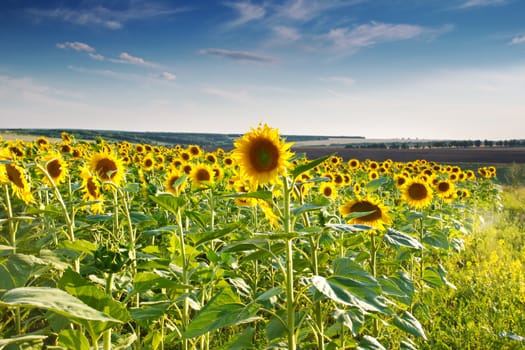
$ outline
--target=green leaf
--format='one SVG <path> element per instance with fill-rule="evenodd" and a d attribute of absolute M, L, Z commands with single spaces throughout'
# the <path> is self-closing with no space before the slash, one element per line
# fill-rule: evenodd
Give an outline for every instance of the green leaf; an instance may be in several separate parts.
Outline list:
<path fill-rule="evenodd" d="M 430 246 L 443 249 L 448 251 L 449 247 L 448 236 L 446 232 L 426 232 L 423 237 L 423 243 Z"/>
<path fill-rule="evenodd" d="M 385 242 L 391 245 L 395 246 L 399 246 L 406 247 L 418 250 L 422 250 L 423 246 L 418 240 L 408 235 L 390 228 L 387 228 L 387 232 L 383 235 Z"/>
<path fill-rule="evenodd" d="M 256 349 L 253 343 L 253 338 L 255 331 L 253 327 L 247 327 L 244 332 L 238 335 L 233 337 L 230 341 L 220 348 L 222 350 L 245 350 Z"/>
<path fill-rule="evenodd" d="M 291 213 L 294 215 L 299 215 L 306 212 L 319 210 L 326 207 L 326 206 L 330 205 L 330 200 L 324 196 L 320 196 L 320 197 L 315 198 L 313 202 L 309 203 L 293 208 L 292 207 Z"/>
<path fill-rule="evenodd" d="M 444 287 L 445 283 L 442 278 L 438 271 L 436 271 L 436 269 L 432 267 L 427 267 L 424 272 L 423 275 L 423 281 L 432 287 L 437 288 Z"/>
<path fill-rule="evenodd" d="M 254 300 L 257 301 L 257 302 L 269 300 L 269 299 L 282 293 L 282 288 L 280 287 L 273 287 L 260 295 Z"/>
<path fill-rule="evenodd" d="M 359 343 L 359 344 L 356 349 L 359 350 L 385 350 L 387 349 L 383 346 L 381 344 L 377 339 L 373 337 L 368 335 L 364 335 Z"/>
<path fill-rule="evenodd" d="M 378 282 L 380 283 L 383 293 L 399 301 L 408 306 L 411 304 L 413 297 L 414 290 L 413 288 L 413 283 L 411 289 L 409 284 L 399 276 L 392 277 L 390 278 L 386 276 L 382 276 L 378 278 Z"/>
<path fill-rule="evenodd" d="M 414 336 L 422 338 L 426 340 L 427 338 L 420 322 L 409 312 L 405 311 L 400 317 L 396 316 L 393 321 L 394 325 L 400 329 Z"/>
<path fill-rule="evenodd" d="M 368 182 L 365 186 L 366 191 L 369 193 L 376 191 L 378 189 L 388 181 L 388 178 L 386 177 L 380 177 L 376 179 Z"/>
<path fill-rule="evenodd" d="M 183 206 L 185 202 L 183 198 L 174 195 L 170 193 L 160 193 L 154 196 L 149 195 L 150 200 L 151 200 L 162 208 L 170 212 L 176 216 L 179 208 Z"/>
<path fill-rule="evenodd" d="M 49 310 L 72 319 L 89 320 L 116 323 L 123 323 L 112 317 L 89 306 L 77 298 L 60 289 L 44 287 L 24 287 L 22 288 L 17 288 L 7 291 L 0 299 L 0 305 L 9 306 L 15 306 L 33 308 L 40 308 Z"/>
<path fill-rule="evenodd" d="M 367 225 L 357 224 L 325 224 L 325 226 L 332 229 L 337 231 L 348 232 L 357 232 L 370 230 L 375 228 L 372 227 Z M 363 214 L 368 216 L 368 213 Z M 361 216 L 360 213 L 356 213 Z"/>
<path fill-rule="evenodd" d="M 147 327 L 151 322 L 159 319 L 163 316 L 170 305 L 170 301 L 165 303 L 152 305 L 143 305 L 139 308 L 134 308 L 130 309 L 130 313 L 133 320 L 138 321 L 142 326 Z"/>
<path fill-rule="evenodd" d="M 188 235 L 188 237 L 194 241 L 196 246 L 200 245 L 204 243 L 212 240 L 221 238 L 225 236 L 235 230 L 241 227 L 241 223 L 231 223 L 226 225 L 223 228 L 212 231 L 204 232 L 199 232 Z"/>
<path fill-rule="evenodd" d="M 321 276 L 313 276 L 311 279 L 312 283 L 317 290 L 327 297 L 336 302 L 345 305 L 355 307 L 364 312 L 384 312 L 384 306 L 378 301 L 373 299 L 376 295 L 375 293 L 371 294 L 371 302 L 355 295 L 352 290 L 349 279 L 342 277 L 335 277 L 325 278 Z M 362 292 L 366 295 L 366 290 Z"/>
<path fill-rule="evenodd" d="M 334 317 L 337 321 L 341 323 L 351 331 L 353 336 L 356 337 L 359 333 L 360 329 L 361 329 L 365 322 L 365 314 L 360 310 L 355 308 L 351 308 L 346 310 L 336 309 L 334 313 Z"/>
<path fill-rule="evenodd" d="M 58 341 L 58 345 L 64 348 L 72 350 L 89 350 L 90 348 L 89 340 L 86 337 L 80 330 L 66 329 L 68 330 L 62 330 L 59 334 Z"/>
<path fill-rule="evenodd" d="M 140 272 L 135 275 L 133 283 L 133 288 L 129 295 L 126 297 L 126 301 L 138 293 L 142 293 L 146 291 L 154 290 L 164 288 L 172 290 L 183 290 L 191 287 L 192 286 L 182 284 L 178 282 L 162 277 L 157 274 L 153 272 L 145 271 L 147 272 Z"/>
<path fill-rule="evenodd" d="M 238 297 L 231 288 L 225 288 L 218 291 L 212 298 L 195 316 L 187 328 L 183 335 L 184 338 L 193 338 L 218 329 L 226 327 L 255 321 L 260 318 L 255 315 L 260 307 L 256 304 L 243 305 L 240 301 Z"/>
<path fill-rule="evenodd" d="M 252 192 L 248 192 L 246 193 L 242 192 L 224 195 L 224 197 L 241 198 L 249 198 L 260 199 L 265 201 L 269 203 L 272 203 L 273 199 L 271 191 L 263 190 L 258 190 L 260 191 Z"/>
<path fill-rule="evenodd" d="M 137 224 L 155 224 L 156 220 L 149 216 L 141 212 L 133 211 L 131 213 L 130 211 L 130 216 L 132 223 Z"/>
<path fill-rule="evenodd" d="M 93 255 L 93 252 L 97 250 L 97 248 L 98 248 L 96 244 L 92 242 L 84 240 L 75 240 L 74 242 L 68 241 L 64 241 L 60 242 L 59 247 L 65 249 L 73 250 L 73 251 L 86 254 Z"/>
<path fill-rule="evenodd" d="M 45 335 L 23 335 L 25 336 L 21 336 L 12 338 L 4 339 L 0 339 L 0 349 L 3 349 L 5 346 L 13 344 L 32 342 L 36 341 L 40 341 L 47 338 L 49 336 Z"/>
<path fill-rule="evenodd" d="M 323 157 L 319 158 L 318 158 L 309 162 L 297 165 L 291 172 L 292 178 L 293 179 L 297 178 L 299 175 L 310 170 L 326 161 L 331 155 Z"/>
<path fill-rule="evenodd" d="M 414 344 L 411 339 L 407 339 L 400 342 L 400 350 L 417 350 L 417 348 Z"/>

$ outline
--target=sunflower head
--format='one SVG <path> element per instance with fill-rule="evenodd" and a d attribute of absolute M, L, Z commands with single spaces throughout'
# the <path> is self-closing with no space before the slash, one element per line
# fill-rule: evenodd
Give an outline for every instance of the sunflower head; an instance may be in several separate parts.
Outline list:
<path fill-rule="evenodd" d="M 115 156 L 109 153 L 105 152 L 98 152 L 93 154 L 90 160 L 90 169 L 92 173 L 97 175 L 102 182 L 112 182 L 118 186 L 124 178 L 124 168 L 121 160 Z"/>
<path fill-rule="evenodd" d="M 433 196 L 432 190 L 426 181 L 419 179 L 413 179 L 408 181 L 403 187 L 403 193 L 402 195 L 405 201 L 412 207 L 420 209 L 430 204 L 432 200 Z"/>
<path fill-rule="evenodd" d="M 233 159 L 239 164 L 241 176 L 256 185 L 260 185 L 270 183 L 275 183 L 280 175 L 286 174 L 287 170 L 290 166 L 289 160 L 293 154 L 290 150 L 292 143 L 287 143 L 279 137 L 278 130 L 270 128 L 266 125 L 259 125 L 257 129 L 253 129 L 242 137 L 234 142 L 235 149 L 232 154 Z"/>
<path fill-rule="evenodd" d="M 337 190 L 335 185 L 331 182 L 325 182 L 320 185 L 319 190 L 320 194 L 325 197 L 331 199 L 333 199 L 337 197 Z"/>
<path fill-rule="evenodd" d="M 171 193 L 177 195 L 182 191 L 183 191 L 186 185 L 185 181 L 181 179 L 183 175 L 180 171 L 176 170 L 173 170 L 167 174 L 165 178 L 165 182 L 164 183 L 166 191 Z"/>
<path fill-rule="evenodd" d="M 349 220 L 349 223 L 354 224 L 365 224 L 379 229 L 383 229 L 385 224 L 387 225 L 391 223 L 391 220 L 388 214 L 388 207 L 387 207 L 368 197 L 364 198 L 358 198 L 357 199 L 348 201 L 339 208 L 341 214 L 345 217 L 352 214 L 357 215 L 362 214 L 361 216 L 353 217 Z"/>
<path fill-rule="evenodd" d="M 45 164 L 44 166 L 47 172 L 55 185 L 59 185 L 66 179 L 68 170 L 67 162 L 65 161 L 59 153 L 55 153 L 53 152 L 43 157 L 42 161 L 43 160 Z M 47 183 L 48 181 L 47 177 L 43 180 Z"/>
<path fill-rule="evenodd" d="M 215 177 L 215 173 L 209 165 L 205 164 L 196 164 L 192 169 L 189 175 L 194 186 L 199 187 L 205 187 L 214 182 Z"/>
<path fill-rule="evenodd" d="M 6 163 L 8 164 L 0 164 L 0 182 L 5 183 L 10 183 L 12 190 L 15 195 L 26 203 L 34 202 L 34 198 L 30 188 L 29 183 L 26 178 L 24 169 L 16 164 Z"/>

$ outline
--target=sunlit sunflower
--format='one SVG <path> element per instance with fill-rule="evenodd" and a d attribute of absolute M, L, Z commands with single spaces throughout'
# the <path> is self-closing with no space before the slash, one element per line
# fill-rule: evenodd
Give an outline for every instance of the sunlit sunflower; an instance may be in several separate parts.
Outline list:
<path fill-rule="evenodd" d="M 357 198 L 357 199 L 348 201 L 339 208 L 341 215 L 345 217 L 351 214 L 362 213 L 368 213 L 363 216 L 351 218 L 348 223 L 355 224 L 365 224 L 376 228 L 381 229 L 386 225 L 390 224 L 391 220 L 388 214 L 388 207 L 387 207 L 372 199 L 367 197 L 368 198 Z"/>
<path fill-rule="evenodd" d="M 34 198 L 32 193 L 23 168 L 15 164 L 0 164 L 0 182 L 5 183 L 10 183 L 12 190 L 15 195 L 26 203 L 34 202 Z"/>
<path fill-rule="evenodd" d="M 280 226 L 280 224 L 279 220 L 280 220 L 279 216 L 275 214 L 271 205 L 267 202 L 263 200 L 257 200 L 258 204 L 262 211 L 266 219 L 272 228 L 276 228 Z"/>
<path fill-rule="evenodd" d="M 42 136 L 41 136 L 34 141 L 38 148 L 42 149 L 42 150 L 46 149 L 50 147 L 50 143 L 48 139 L 46 137 Z"/>
<path fill-rule="evenodd" d="M 121 160 L 107 152 L 97 152 L 92 155 L 90 161 L 90 169 L 92 173 L 97 175 L 102 182 L 112 182 L 116 185 L 119 186 L 121 182 L 124 178 L 124 168 Z"/>
<path fill-rule="evenodd" d="M 210 166 L 206 164 L 198 164 L 194 166 L 189 175 L 191 179 L 194 186 L 201 187 L 205 187 L 214 182 L 214 172 Z"/>
<path fill-rule="evenodd" d="M 337 190 L 333 183 L 329 182 L 325 182 L 321 184 L 319 188 L 319 193 L 325 197 L 332 199 L 336 198 L 337 194 Z"/>
<path fill-rule="evenodd" d="M 186 182 L 183 180 L 178 180 L 182 178 L 182 173 L 177 170 L 173 170 L 167 174 L 165 178 L 165 182 L 164 183 L 166 191 L 176 195 L 183 191 L 186 186 Z"/>
<path fill-rule="evenodd" d="M 343 175 L 339 173 L 335 173 L 333 176 L 333 183 L 337 186 L 342 186 L 344 183 L 344 179 Z"/>
<path fill-rule="evenodd" d="M 405 186 L 403 186 L 403 192 L 402 196 L 405 201 L 412 207 L 417 208 L 421 208 L 425 207 L 431 203 L 433 196 L 432 190 L 428 184 L 428 183 L 419 179 L 413 179 L 409 180 Z"/>
<path fill-rule="evenodd" d="M 402 187 L 407 181 L 407 177 L 401 174 L 399 174 L 394 176 L 394 180 L 398 188 Z"/>
<path fill-rule="evenodd" d="M 292 143 L 287 143 L 279 137 L 278 129 L 273 129 L 266 125 L 259 125 L 257 129 L 252 129 L 241 138 L 236 140 L 234 143 L 235 148 L 231 156 L 239 163 L 241 176 L 256 185 L 271 183 L 275 183 L 279 176 L 285 174 L 290 166 L 289 160 L 293 154 L 290 150 Z"/>
<path fill-rule="evenodd" d="M 188 146 L 187 150 L 191 156 L 192 158 L 196 158 L 200 156 L 203 152 L 203 150 L 197 145 L 192 145 Z"/>
<path fill-rule="evenodd" d="M 230 168 L 228 167 L 232 167 L 234 163 L 232 158 L 229 156 L 225 156 L 227 157 L 224 157 L 222 161 L 224 166 Z"/>
<path fill-rule="evenodd" d="M 369 170 L 368 175 L 369 180 L 374 180 L 378 178 L 379 178 L 379 173 L 377 171 L 373 170 Z"/>
<path fill-rule="evenodd" d="M 210 163 L 213 164 L 217 163 L 217 157 L 212 153 L 207 153 L 205 156 L 205 160 Z"/>
<path fill-rule="evenodd" d="M 68 171 L 68 167 L 67 162 L 63 159 L 61 155 L 53 152 L 43 157 L 44 166 L 47 172 L 51 178 L 54 184 L 58 186 L 66 179 Z M 50 185 L 48 178 L 44 176 L 44 182 Z"/>
<path fill-rule="evenodd" d="M 359 167 L 361 164 L 358 159 L 353 158 L 349 160 L 348 163 L 347 163 L 351 170 L 352 169 L 359 169 Z"/>
<path fill-rule="evenodd" d="M 59 147 L 61 153 L 71 153 L 72 149 L 71 145 L 68 143 L 63 142 L 63 143 L 60 144 Z"/>
<path fill-rule="evenodd" d="M 446 198 L 448 197 L 456 191 L 453 183 L 449 181 L 443 180 L 442 181 L 438 181 L 435 186 L 435 189 L 438 196 L 442 198 Z"/>
<path fill-rule="evenodd" d="M 182 170 L 185 174 L 190 175 L 190 174 L 192 171 L 193 167 L 192 165 L 188 163 L 189 164 L 183 164 L 182 166 Z"/>
<path fill-rule="evenodd" d="M 184 162 L 188 162 L 191 158 L 191 154 L 187 151 L 181 151 L 179 155 L 179 156 Z"/>
<path fill-rule="evenodd" d="M 141 163 L 142 167 L 142 169 L 146 171 L 150 171 L 154 169 L 156 164 L 155 160 L 152 154 L 148 154 L 143 158 Z"/>
<path fill-rule="evenodd" d="M 68 133 L 64 131 L 64 132 L 61 133 L 61 137 L 64 142 L 66 143 L 70 143 L 72 142 L 72 138 Z"/>
<path fill-rule="evenodd" d="M 86 207 L 93 213 L 103 213 L 103 204 L 104 198 L 102 193 L 100 184 L 97 178 L 90 172 L 88 168 L 82 167 L 80 175 L 82 179 L 82 183 L 83 199 L 91 203 Z"/>

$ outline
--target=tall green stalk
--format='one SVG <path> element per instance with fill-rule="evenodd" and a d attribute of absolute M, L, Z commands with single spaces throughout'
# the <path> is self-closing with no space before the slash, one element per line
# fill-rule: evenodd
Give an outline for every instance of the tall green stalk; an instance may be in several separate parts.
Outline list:
<path fill-rule="evenodd" d="M 286 297 L 287 319 L 287 325 L 288 347 L 289 350 L 296 350 L 295 325 L 295 307 L 293 261 L 293 240 L 290 236 L 291 232 L 291 218 L 290 203 L 291 191 L 289 183 L 288 184 L 289 179 L 285 177 L 283 180 L 284 188 L 284 205 L 283 212 L 284 232 L 287 237 L 286 240 Z"/>

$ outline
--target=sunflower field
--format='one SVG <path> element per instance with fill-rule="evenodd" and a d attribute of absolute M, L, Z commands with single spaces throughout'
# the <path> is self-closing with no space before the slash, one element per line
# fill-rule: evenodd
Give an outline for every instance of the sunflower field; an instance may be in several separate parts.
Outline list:
<path fill-rule="evenodd" d="M 169 147 L 141 144 L 80 141 L 63 132 L 61 142 L 50 142 L 44 136 L 31 142 L 0 141 L 0 349 L 378 349 L 455 348 L 454 337 L 467 329 L 454 324 L 461 316 L 468 322 L 477 322 L 473 314 L 454 314 L 470 297 L 455 298 L 458 288 L 477 287 L 482 294 L 484 286 L 497 282 L 505 270 L 517 268 L 520 257 L 495 258 L 488 262 L 465 253 L 480 244 L 473 232 L 501 209 L 501 191 L 492 165 L 471 169 L 421 160 L 407 163 L 355 159 L 345 160 L 335 155 L 312 160 L 292 151 L 292 145 L 266 124 L 257 126 L 235 141 L 233 150 L 206 151 L 197 145 Z M 468 265 L 484 271 L 496 265 L 501 273 L 490 275 L 448 273 L 449 269 Z M 518 272 L 513 293 L 521 304 L 525 302 L 525 279 Z M 502 326 L 503 340 L 520 342 L 511 323 Z M 494 238 L 495 245 L 505 245 L 500 238 Z"/>

